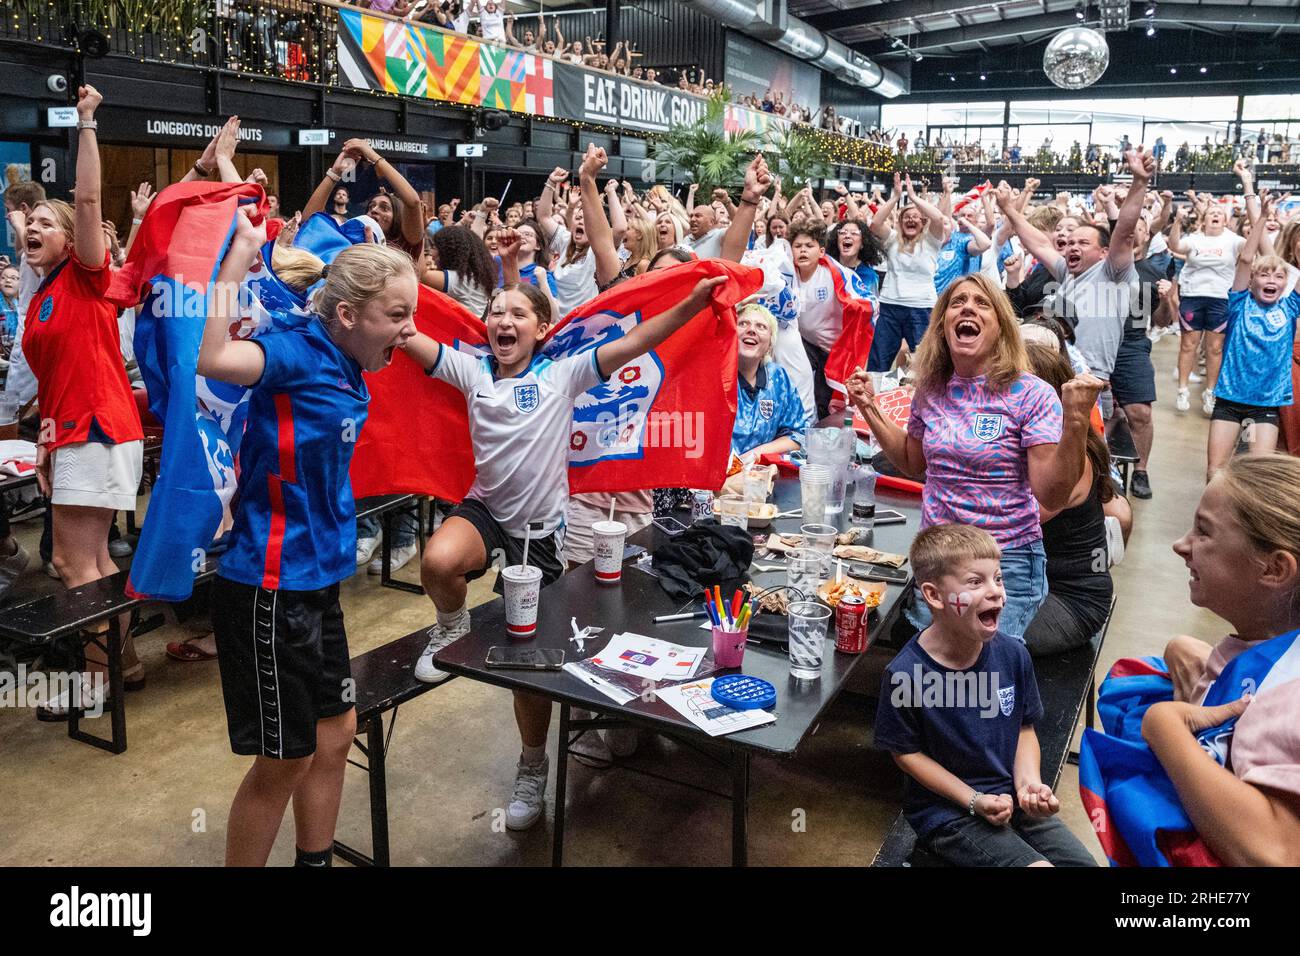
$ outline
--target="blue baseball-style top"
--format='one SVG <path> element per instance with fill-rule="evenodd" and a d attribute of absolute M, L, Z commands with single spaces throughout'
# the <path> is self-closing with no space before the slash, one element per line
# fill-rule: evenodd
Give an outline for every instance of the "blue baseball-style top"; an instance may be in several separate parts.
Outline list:
<path fill-rule="evenodd" d="M 1221 371 L 1214 391 L 1215 397 L 1247 405 L 1269 407 L 1290 406 L 1293 402 L 1291 362 L 1297 319 L 1300 314 L 1300 292 L 1293 291 L 1269 307 L 1259 303 L 1248 290 L 1230 290 L 1228 297 L 1229 323 L 1225 338 Z"/>
<path fill-rule="evenodd" d="M 248 420 L 241 446 L 238 504 L 227 553 L 222 557 L 219 573 L 229 580 L 270 589 L 318 590 L 345 579 L 355 572 L 355 507 L 348 473 L 356 441 L 366 418 L 369 397 L 360 366 L 336 345 L 317 317 L 303 326 L 253 339 L 264 351 L 265 367 L 261 378 L 251 391 Z"/>
<path fill-rule="evenodd" d="M 936 292 L 941 295 L 951 283 L 969 271 L 968 259 L 969 261 L 968 248 L 974 238 L 968 233 L 954 232 L 940 249 L 934 280 Z"/>
<path fill-rule="evenodd" d="M 741 376 L 739 380 L 737 411 L 733 429 L 732 444 L 737 453 L 742 454 L 778 438 L 788 436 L 800 444 L 809 425 L 808 415 L 785 369 L 774 363 L 759 364 L 753 387 Z"/>

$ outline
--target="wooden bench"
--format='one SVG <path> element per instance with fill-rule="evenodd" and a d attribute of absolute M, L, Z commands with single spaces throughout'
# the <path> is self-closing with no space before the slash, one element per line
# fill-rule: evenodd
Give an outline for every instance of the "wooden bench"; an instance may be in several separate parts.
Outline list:
<path fill-rule="evenodd" d="M 73 641 L 79 668 L 84 670 L 84 644 L 76 642 L 85 629 L 123 614 L 130 614 L 130 635 L 136 638 L 163 625 L 165 618 L 160 612 L 143 619 L 140 612 L 146 602 L 126 596 L 127 570 L 116 574 L 73 589 L 63 590 L 0 610 L 0 637 L 34 648 L 48 648 L 60 641 Z M 107 739 L 88 733 L 81 728 L 82 713 L 77 709 L 70 711 L 67 736 L 118 755 L 127 748 L 120 635 L 111 627 L 104 643 L 93 641 L 105 654 L 108 664 L 111 736 Z M 425 527 L 423 499 L 411 493 L 380 497 L 357 517 L 379 516 L 385 525 L 382 585 L 422 594 L 420 586 L 391 579 L 391 527 L 394 514 L 411 505 L 419 509 L 419 532 L 422 539 Z M 195 578 L 196 589 L 208 582 L 216 575 L 219 558 L 210 556 Z"/>
<path fill-rule="evenodd" d="M 48 648 L 56 642 L 81 635 L 83 630 L 123 614 L 130 614 L 130 632 L 134 638 L 163 624 L 163 615 L 157 614 L 141 620 L 141 601 L 126 596 L 127 570 L 79 587 L 61 591 L 0 611 L 0 636 L 30 647 Z M 111 737 L 106 739 L 81 730 L 82 711 L 74 709 L 69 712 L 68 737 L 117 754 L 124 752 L 127 746 L 120 635 L 116 627 L 110 627 L 103 643 L 97 638 L 90 641 L 104 653 L 108 664 L 108 694 L 111 704 Z M 74 648 L 79 669 L 84 670 L 84 644 L 77 642 Z"/>
<path fill-rule="evenodd" d="M 368 772 L 372 844 L 372 857 L 336 840 L 333 853 L 355 866 L 390 866 L 385 761 L 399 705 L 456 679 L 450 676 L 440 684 L 423 683 L 414 677 L 414 666 L 429 640 L 428 629 L 422 629 L 351 659 L 351 669 L 356 691 L 357 731 L 354 746 L 367 759 L 365 764 L 349 759 L 350 763 Z M 392 715 L 385 733 L 383 716 L 390 711 Z"/>
<path fill-rule="evenodd" d="M 1070 747 L 1081 710 L 1085 710 L 1085 726 L 1092 728 L 1095 722 L 1095 671 L 1115 604 L 1112 599 L 1111 611 L 1101 628 L 1088 644 L 1065 653 L 1034 659 L 1034 667 L 1044 714 L 1036 726 L 1041 752 L 1041 776 L 1055 790 L 1066 762 L 1077 763 L 1078 756 Z M 916 835 L 904 815 L 900 812 L 872 862 L 872 867 L 942 867 L 948 864 L 916 845 Z"/>

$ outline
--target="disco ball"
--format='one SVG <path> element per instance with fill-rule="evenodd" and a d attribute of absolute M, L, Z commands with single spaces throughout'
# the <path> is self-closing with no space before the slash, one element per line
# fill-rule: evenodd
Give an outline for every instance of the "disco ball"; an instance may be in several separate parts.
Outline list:
<path fill-rule="evenodd" d="M 1109 49 L 1104 36 L 1098 31 L 1082 26 L 1066 28 L 1052 38 L 1044 51 L 1043 66 L 1046 76 L 1058 87 L 1074 90 L 1090 86 L 1103 75 L 1109 64 Z"/>

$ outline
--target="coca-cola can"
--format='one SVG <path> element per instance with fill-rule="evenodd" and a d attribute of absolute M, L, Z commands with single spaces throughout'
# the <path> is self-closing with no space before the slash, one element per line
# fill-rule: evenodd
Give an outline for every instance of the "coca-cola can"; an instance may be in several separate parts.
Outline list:
<path fill-rule="evenodd" d="M 864 652 L 867 647 L 867 615 L 864 597 L 855 595 L 845 595 L 839 602 L 836 613 L 836 649 L 844 653 L 857 654 Z"/>

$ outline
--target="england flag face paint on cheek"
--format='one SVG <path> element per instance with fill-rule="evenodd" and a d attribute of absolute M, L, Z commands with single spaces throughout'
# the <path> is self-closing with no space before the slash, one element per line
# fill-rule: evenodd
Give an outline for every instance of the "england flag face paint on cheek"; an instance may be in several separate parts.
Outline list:
<path fill-rule="evenodd" d="M 972 595 L 966 591 L 958 592 L 950 592 L 947 597 L 947 604 L 958 616 L 962 616 L 970 609 L 973 603 Z"/>

